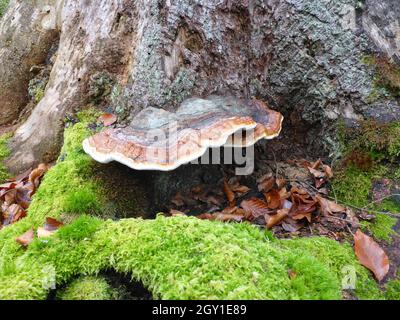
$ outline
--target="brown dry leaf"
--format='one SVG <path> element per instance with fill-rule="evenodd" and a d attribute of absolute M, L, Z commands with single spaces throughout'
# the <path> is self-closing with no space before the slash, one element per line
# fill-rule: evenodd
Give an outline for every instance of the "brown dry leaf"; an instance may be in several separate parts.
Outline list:
<path fill-rule="evenodd" d="M 19 205 L 17 204 L 13 204 L 7 210 L 12 218 L 10 222 L 10 223 L 14 223 L 18 221 L 27 216 L 27 214 L 25 210 Z"/>
<path fill-rule="evenodd" d="M 0 185 L 0 189 L 4 189 L 7 190 L 12 189 L 16 186 L 16 182 L 8 182 Z"/>
<path fill-rule="evenodd" d="M 370 237 L 365 234 L 358 229 L 354 236 L 355 246 L 355 252 L 357 257 L 361 264 L 373 272 L 376 278 L 379 282 L 386 276 L 389 270 L 390 264 L 389 258 L 380 246 Z"/>
<path fill-rule="evenodd" d="M 46 220 L 44 227 L 45 230 L 50 231 L 55 231 L 64 226 L 64 223 L 61 222 L 53 218 L 49 217 L 47 217 Z"/>
<path fill-rule="evenodd" d="M 234 206 L 235 202 L 235 195 L 233 191 L 231 189 L 229 185 L 225 180 L 224 183 L 223 189 L 230 206 Z"/>
<path fill-rule="evenodd" d="M 18 188 L 17 191 L 15 199 L 17 204 L 21 206 L 22 208 L 26 210 L 29 206 L 31 202 L 30 192 L 28 189 L 22 188 Z"/>
<path fill-rule="evenodd" d="M 65 225 L 63 223 L 53 218 L 47 216 L 46 221 L 43 227 L 38 227 L 37 230 L 37 234 L 38 238 L 42 238 L 51 236 L 52 235 L 60 228 Z"/>
<path fill-rule="evenodd" d="M 270 174 L 268 174 L 261 177 L 261 178 L 257 180 L 258 184 L 258 190 L 261 192 L 268 192 L 273 188 L 275 184 L 275 180 L 277 180 Z"/>
<path fill-rule="evenodd" d="M 16 199 L 17 190 L 15 189 L 11 189 L 7 191 L 2 198 L 4 201 L 6 203 L 10 205 L 14 203 L 15 203 Z"/>
<path fill-rule="evenodd" d="M 28 181 L 34 185 L 35 189 L 37 189 L 40 183 L 40 180 L 48 169 L 47 165 L 43 164 L 40 164 L 37 168 L 32 171 L 29 176 Z"/>
<path fill-rule="evenodd" d="M 238 207 L 236 206 L 232 207 L 228 207 L 226 208 L 221 212 L 224 214 L 234 214 L 238 209 Z"/>
<path fill-rule="evenodd" d="M 236 193 L 241 196 L 247 194 L 251 189 L 249 187 L 242 185 L 241 186 L 238 182 L 237 184 L 231 187 L 232 191 Z"/>
<path fill-rule="evenodd" d="M 267 193 L 264 193 L 264 196 L 267 201 L 269 210 L 270 209 L 278 209 L 281 205 L 281 196 L 279 191 L 275 190 L 272 190 Z"/>
<path fill-rule="evenodd" d="M 315 187 L 318 189 L 322 187 L 327 181 L 327 180 L 323 178 L 318 178 L 320 179 L 315 178 L 314 181 Z"/>
<path fill-rule="evenodd" d="M 299 187 L 295 185 L 291 188 L 291 193 L 294 194 L 309 196 L 309 192 L 303 188 Z"/>
<path fill-rule="evenodd" d="M 313 167 L 308 167 L 309 172 L 311 173 L 313 177 L 318 179 L 321 178 L 325 178 L 325 172 L 322 172 L 318 170 L 311 168 Z"/>
<path fill-rule="evenodd" d="M 276 184 L 278 188 L 279 189 L 283 189 L 281 188 L 285 187 L 286 183 L 286 180 L 283 178 L 277 178 L 276 180 Z"/>
<path fill-rule="evenodd" d="M 244 217 L 241 215 L 230 214 L 226 214 L 219 212 L 218 212 L 211 214 L 209 213 L 201 214 L 197 216 L 196 217 L 203 220 L 213 220 L 225 222 L 235 221 L 236 222 L 240 222 L 242 221 Z"/>
<path fill-rule="evenodd" d="M 303 221 L 297 221 L 289 217 L 286 217 L 282 222 L 281 224 L 283 228 L 285 231 L 293 233 L 296 232 L 301 229 L 304 225 L 302 222 Z"/>
<path fill-rule="evenodd" d="M 29 245 L 33 240 L 35 235 L 34 233 L 34 229 L 32 228 L 20 236 L 16 238 L 16 241 L 21 245 L 25 247 Z"/>
<path fill-rule="evenodd" d="M 320 205 L 322 214 L 325 215 L 329 215 L 335 213 L 346 212 L 346 208 L 338 204 L 333 201 L 320 197 L 322 196 L 317 195 L 315 198 L 318 202 Z"/>
<path fill-rule="evenodd" d="M 105 127 L 110 126 L 114 124 L 117 120 L 117 117 L 113 114 L 107 113 L 103 113 L 98 119 L 98 121 L 102 122 Z"/>
<path fill-rule="evenodd" d="M 14 178 L 9 180 L 10 181 L 21 182 L 26 180 L 30 177 L 29 176 L 33 169 L 31 168 L 26 171 L 20 174 Z"/>
<path fill-rule="evenodd" d="M 351 221 L 351 223 L 352 227 L 357 228 L 359 227 L 359 220 L 355 214 L 352 209 L 347 208 L 346 211 L 347 220 Z"/>
<path fill-rule="evenodd" d="M 171 216 L 182 216 L 182 215 L 186 216 L 187 215 L 183 212 L 178 210 L 172 209 L 170 211 Z"/>
<path fill-rule="evenodd" d="M 327 178 L 330 179 L 332 179 L 334 175 L 333 176 L 333 172 L 330 166 L 326 165 L 323 165 L 324 170 Z"/>
<path fill-rule="evenodd" d="M 270 229 L 281 222 L 284 219 L 288 216 L 289 210 L 290 209 L 282 209 L 277 211 L 277 214 L 274 215 L 269 217 L 267 221 L 267 229 Z"/>
<path fill-rule="evenodd" d="M 316 169 L 318 168 L 323 164 L 321 159 L 319 159 L 316 161 L 312 164 L 311 163 L 311 167 L 312 169 Z"/>
<path fill-rule="evenodd" d="M 252 198 L 247 200 L 243 200 L 240 205 L 244 210 L 246 214 L 246 219 L 251 220 L 260 216 L 265 216 L 263 215 L 268 214 L 271 212 L 268 207 L 267 202 L 266 204 L 263 200 L 256 198 Z"/>

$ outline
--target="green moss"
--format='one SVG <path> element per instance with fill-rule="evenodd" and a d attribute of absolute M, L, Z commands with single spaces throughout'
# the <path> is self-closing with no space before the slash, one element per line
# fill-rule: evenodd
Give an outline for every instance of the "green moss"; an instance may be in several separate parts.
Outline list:
<path fill-rule="evenodd" d="M 34 196 L 30 206 L 28 216 L 20 222 L 1 230 L 0 235 L 0 271 L 2 265 L 7 263 L 21 253 L 21 249 L 14 240 L 15 237 L 25 232 L 32 227 L 36 227 L 43 224 L 46 217 L 50 217 L 59 218 L 63 215 L 68 214 L 81 213 L 83 209 L 87 209 L 95 203 L 97 206 L 102 204 L 102 197 L 101 190 L 91 178 L 93 162 L 89 156 L 85 154 L 82 148 L 82 140 L 91 134 L 86 125 L 95 119 L 88 117 L 89 110 L 86 114 L 80 115 L 86 122 L 81 122 L 65 130 L 64 141 L 64 145 L 57 163 L 45 176 L 38 191 Z"/>
<path fill-rule="evenodd" d="M 376 211 L 387 211 L 395 213 L 399 212 L 399 208 L 393 201 L 389 200 L 384 201 L 380 204 L 369 206 L 371 202 L 369 198 L 373 183 L 373 179 L 381 177 L 384 169 L 377 167 L 370 171 L 363 171 L 352 166 L 348 166 L 344 172 L 339 172 L 337 177 L 333 180 L 332 187 L 338 199 L 348 204 L 361 208 L 367 207 Z M 361 221 L 361 227 L 365 230 L 367 230 L 373 234 L 375 238 L 391 242 L 391 236 L 396 234 L 393 228 L 397 222 L 397 218 L 382 214 L 376 214 L 376 218 L 374 222 Z"/>
<path fill-rule="evenodd" d="M 12 135 L 7 134 L 6 135 L 0 136 L 0 183 L 3 183 L 9 176 L 8 172 L 6 168 L 3 163 L 4 160 L 10 155 L 10 151 L 7 145 L 8 142 L 11 136 Z"/>
<path fill-rule="evenodd" d="M 160 216 L 154 220 L 129 219 L 116 222 L 88 218 L 87 222 L 99 224 L 96 231 L 83 237 L 65 239 L 62 231 L 46 242 L 38 239 L 24 252 L 19 256 L 17 264 L 12 274 L 0 276 L 0 299 L 6 291 L 9 298 L 42 298 L 46 296 L 46 290 L 42 287 L 44 275 L 41 271 L 45 265 L 55 268 L 57 284 L 62 284 L 79 274 L 93 275 L 103 270 L 112 268 L 121 273 L 130 273 L 134 279 L 141 281 L 151 290 L 155 297 L 166 299 L 341 299 L 341 268 L 348 264 L 357 270 L 361 287 L 356 289 L 362 298 L 379 297 L 379 291 L 367 271 L 359 265 L 350 248 L 328 239 L 314 238 L 298 240 L 271 240 L 269 233 L 263 232 L 250 225 L 240 224 L 224 224 L 184 217 L 167 218 Z M 15 290 L 9 287 L 9 281 L 16 273 L 21 281 Z M 69 226 L 69 235 L 75 227 L 81 234 L 82 225 L 81 221 L 76 221 Z M 292 280 L 288 275 L 288 269 L 294 269 L 298 275 Z"/>
<path fill-rule="evenodd" d="M 374 82 L 374 89 L 373 94 L 377 96 L 376 98 L 386 95 L 396 98 L 400 97 L 400 67 L 393 62 L 385 56 L 377 56 L 367 55 L 363 57 L 362 62 L 367 65 L 373 67 L 375 71 Z"/>
<path fill-rule="evenodd" d="M 101 277 L 91 276 L 81 277 L 74 280 L 63 290 L 57 294 L 57 298 L 61 300 L 111 300 L 113 296 L 113 289 L 107 282 L 105 278 Z"/>
<path fill-rule="evenodd" d="M 65 240 L 72 240 L 77 241 L 82 240 L 91 236 L 98 229 L 101 224 L 101 220 L 93 219 L 89 216 L 83 215 L 76 219 L 72 225 L 67 225 L 58 231 L 58 235 L 60 239 Z"/>
<path fill-rule="evenodd" d="M 386 285 L 386 289 L 385 296 L 387 300 L 400 300 L 400 279 L 393 279 L 394 280 L 390 280 Z M 399 278 L 400 274 L 399 272 L 398 278 Z"/>
<path fill-rule="evenodd" d="M 0 0 L 0 17 L 1 17 L 7 8 L 9 0 Z"/>
<path fill-rule="evenodd" d="M 332 186 L 334 193 L 338 199 L 346 203 L 354 205 L 358 207 L 364 207 L 369 203 L 368 199 L 372 186 L 372 179 L 380 175 L 372 171 L 373 172 L 365 172 L 353 166 L 348 166 L 344 171 L 336 173 L 338 174 L 333 181 Z"/>
<path fill-rule="evenodd" d="M 303 255 L 305 252 L 314 258 L 313 266 L 317 269 L 313 272 L 317 275 L 323 269 L 319 269 L 321 264 L 328 269 L 334 283 L 341 283 L 347 272 L 342 268 L 353 269 L 355 272 L 355 292 L 360 299 L 381 299 L 382 295 L 375 282 L 370 276 L 368 271 L 358 263 L 352 247 L 348 244 L 339 245 L 338 243 L 329 239 L 320 237 L 315 237 L 311 238 L 304 238 L 289 240 L 282 240 L 282 244 L 285 248 L 289 249 L 291 253 L 295 258 Z M 301 272 L 308 269 L 302 267 L 295 269 Z M 307 277 L 305 277 L 306 283 L 309 283 Z M 310 273 L 306 276 L 310 277 Z M 321 278 L 321 281 L 326 280 Z"/>
<path fill-rule="evenodd" d="M 391 236 L 397 234 L 393 229 L 397 222 L 397 219 L 383 214 L 376 214 L 376 219 L 372 222 L 362 221 L 360 224 L 363 229 L 368 231 L 373 234 L 375 238 L 389 242 L 391 242 Z"/>
<path fill-rule="evenodd" d="M 368 277 L 368 271 L 358 264 L 350 247 L 343 246 L 329 239 L 316 238 L 296 240 L 273 240 L 268 233 L 262 232 L 251 226 L 238 224 L 234 225 L 216 223 L 183 217 L 169 218 L 159 217 L 155 220 L 128 219 L 117 222 L 100 220 L 91 217 L 83 216 L 60 230 L 53 238 L 44 240 L 36 239 L 25 252 L 21 248 L 14 252 L 16 263 L 3 266 L 0 276 L 0 298 L 19 299 L 28 298 L 37 299 L 46 297 L 47 290 L 42 286 L 46 274 L 42 272 L 44 266 L 52 266 L 56 271 L 59 286 L 78 274 L 96 274 L 103 270 L 112 268 L 123 273 L 129 273 L 137 280 L 141 281 L 158 297 L 165 299 L 223 298 L 264 299 L 339 299 L 341 295 L 340 271 L 343 266 L 350 265 L 359 271 L 361 288 L 357 291 L 362 299 L 374 297 L 379 293 L 372 279 Z M 291 280 L 286 272 L 290 269 L 295 270 L 298 276 Z M 11 248 L 3 251 L 3 256 L 10 257 Z M 10 288 L 10 283 L 16 285 Z"/>

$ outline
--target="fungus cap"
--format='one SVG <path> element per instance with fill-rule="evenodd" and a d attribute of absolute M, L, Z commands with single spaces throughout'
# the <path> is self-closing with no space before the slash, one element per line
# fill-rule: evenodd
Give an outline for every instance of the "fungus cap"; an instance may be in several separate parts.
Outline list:
<path fill-rule="evenodd" d="M 283 116 L 278 112 L 271 110 L 262 101 L 254 99 L 250 100 L 231 97 L 211 96 L 205 99 L 193 98 L 185 100 L 175 112 L 170 112 L 162 109 L 150 107 L 143 110 L 137 114 L 128 126 L 124 128 L 107 129 L 83 141 L 83 148 L 92 158 L 101 163 L 108 163 L 112 161 L 117 161 L 131 168 L 139 170 L 153 170 L 168 171 L 173 170 L 202 156 L 208 148 L 219 147 L 248 147 L 263 139 L 273 139 L 279 135 L 282 127 Z"/>

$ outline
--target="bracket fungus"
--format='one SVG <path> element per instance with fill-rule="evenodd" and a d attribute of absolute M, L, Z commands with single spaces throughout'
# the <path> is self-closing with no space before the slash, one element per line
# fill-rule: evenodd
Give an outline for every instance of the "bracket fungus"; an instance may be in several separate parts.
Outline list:
<path fill-rule="evenodd" d="M 211 96 L 205 99 L 192 98 L 185 100 L 174 113 L 162 109 L 149 107 L 138 113 L 127 127 L 123 128 L 107 129 L 83 141 L 83 148 L 92 158 L 101 163 L 108 163 L 112 161 L 117 161 L 131 168 L 139 170 L 152 170 L 169 171 L 199 158 L 210 148 L 221 147 L 248 147 L 253 145 L 261 139 L 273 139 L 279 135 L 282 127 L 283 116 L 278 112 L 269 109 L 265 103 L 259 100 L 240 99 L 233 97 Z"/>

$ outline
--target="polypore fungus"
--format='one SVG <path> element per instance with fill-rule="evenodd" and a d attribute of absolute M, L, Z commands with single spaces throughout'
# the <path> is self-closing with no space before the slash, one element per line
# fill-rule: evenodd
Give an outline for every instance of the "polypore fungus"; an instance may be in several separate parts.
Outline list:
<path fill-rule="evenodd" d="M 150 107 L 143 110 L 138 114 L 126 128 L 107 129 L 85 140 L 83 146 L 85 152 L 98 162 L 105 163 L 116 161 L 138 170 L 155 170 L 166 171 L 173 170 L 183 164 L 188 163 L 202 156 L 208 148 L 219 147 L 248 147 L 263 139 L 272 139 L 278 136 L 282 127 L 283 116 L 279 113 L 268 108 L 264 102 L 255 99 L 248 100 L 231 97 L 211 96 L 206 99 L 194 98 L 185 100 L 175 112 L 171 112 L 161 109 Z"/>

